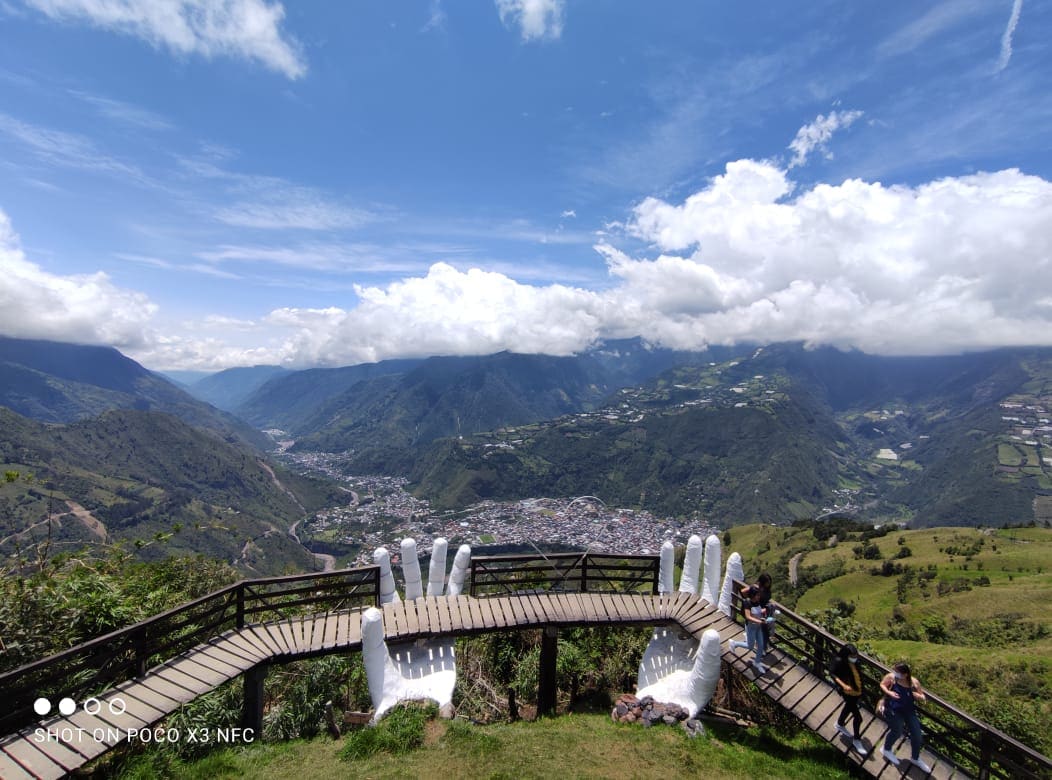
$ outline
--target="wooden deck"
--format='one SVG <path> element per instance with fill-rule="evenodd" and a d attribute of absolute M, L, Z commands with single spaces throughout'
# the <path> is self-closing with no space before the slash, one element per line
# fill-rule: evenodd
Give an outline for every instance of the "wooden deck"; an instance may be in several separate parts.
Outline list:
<path fill-rule="evenodd" d="M 68 717 L 56 716 L 0 740 L 0 779 L 9 780 L 60 778 L 121 743 L 138 730 L 146 730 L 189 701 L 262 664 L 284 662 L 338 652 L 354 652 L 361 648 L 361 608 L 256 624 L 226 632 L 148 671 L 146 675 L 119 685 L 98 697 L 98 714 L 88 714 L 81 708 Z M 546 626 L 673 625 L 697 638 L 709 627 L 718 630 L 724 643 L 742 633 L 740 626 L 697 596 L 681 593 L 666 595 L 632 595 L 620 593 L 559 593 L 545 592 L 496 597 L 428 597 L 382 606 L 385 637 L 390 642 Z M 860 759 L 834 729 L 842 699 L 830 683 L 811 674 L 777 649 L 767 657 L 768 674 L 758 677 L 740 651 L 724 650 L 723 661 L 756 683 L 758 688 L 875 777 L 923 776 L 914 768 L 911 775 L 888 765 L 879 754 L 885 731 L 884 721 L 867 716 L 863 738 L 872 749 L 868 758 Z M 924 754 L 936 778 L 964 777 L 932 754 Z"/>

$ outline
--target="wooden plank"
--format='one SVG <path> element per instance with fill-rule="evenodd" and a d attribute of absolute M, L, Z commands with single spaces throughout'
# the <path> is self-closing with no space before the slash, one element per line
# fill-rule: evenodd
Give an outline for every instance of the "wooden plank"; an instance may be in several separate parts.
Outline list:
<path fill-rule="evenodd" d="M 31 773 L 18 761 L 14 757 L 7 754 L 7 745 L 0 748 L 0 776 L 6 780 L 37 780 L 38 775 Z M 58 774 L 39 775 L 43 778 L 63 777 L 65 772 Z M 54 765 L 56 770 L 61 769 Z"/>
<path fill-rule="evenodd" d="M 286 621 L 273 621 L 266 623 L 255 624 L 248 626 L 243 630 L 248 637 L 254 640 L 261 649 L 268 651 L 270 659 L 290 654 L 286 636 L 281 629 Z"/>
<path fill-rule="evenodd" d="M 601 618 L 599 610 L 595 604 L 592 594 L 587 593 L 583 593 L 578 595 L 589 621 L 594 624 L 599 624 L 605 622 L 605 613 Z"/>
<path fill-rule="evenodd" d="M 184 675 L 194 682 L 184 686 L 201 694 L 235 676 L 205 665 L 192 658 L 184 657 L 175 659 L 159 669 L 158 673 L 166 679 L 171 679 L 172 673 Z"/>
<path fill-rule="evenodd" d="M 548 611 L 550 605 L 547 594 L 531 593 L 528 597 L 533 605 L 535 615 L 537 615 L 539 624 L 548 625 L 551 621 Z"/>
<path fill-rule="evenodd" d="M 63 766 L 47 752 L 49 746 L 56 743 L 45 742 L 41 744 L 37 744 L 30 739 L 22 739 L 3 745 L 0 749 L 22 769 L 28 770 L 30 777 L 49 778 L 62 778 L 67 772 L 67 768 Z M 17 770 L 12 773 L 15 777 L 19 776 Z M 7 773 L 1 775 L 7 780 Z"/>
<path fill-rule="evenodd" d="M 524 594 L 519 597 L 528 625 L 537 625 L 543 622 L 539 617 L 535 608 L 534 602 L 529 594 Z"/>
<path fill-rule="evenodd" d="M 255 664 L 245 662 L 247 666 L 242 666 L 239 659 L 224 651 L 219 646 L 205 645 L 200 645 L 188 651 L 184 659 L 191 659 L 200 664 L 223 674 L 228 678 L 236 676 Z"/>
<path fill-rule="evenodd" d="M 143 706 L 148 707 L 164 716 L 170 713 L 186 702 L 165 692 L 160 691 L 148 684 L 154 675 L 151 675 L 141 680 L 132 682 L 127 682 L 114 689 L 114 693 L 126 699 L 129 708 Z"/>
<path fill-rule="evenodd" d="M 34 732 L 24 731 L 19 734 L 22 741 L 27 740 L 34 744 L 38 750 L 45 752 L 51 761 L 62 767 L 67 771 L 73 771 L 85 763 L 86 759 L 60 739 L 47 739 L 42 744 Z M 1 770 L 0 777 L 4 777 Z"/>
<path fill-rule="evenodd" d="M 291 621 L 283 621 L 279 623 L 271 626 L 268 633 L 272 636 L 280 640 L 281 644 L 287 648 L 286 653 L 290 656 L 295 656 L 299 652 L 294 628 Z"/>
<path fill-rule="evenodd" d="M 405 612 L 404 617 L 406 628 L 407 635 L 420 635 L 422 632 L 419 614 L 419 610 L 422 603 L 421 599 L 414 600 L 405 602 Z"/>
<path fill-rule="evenodd" d="M 243 672 L 257 664 L 267 656 L 259 652 L 254 648 L 246 649 L 240 644 L 236 644 L 228 639 L 219 641 L 212 640 L 206 645 L 200 647 L 201 652 L 217 659 L 232 666 L 241 672 Z"/>
<path fill-rule="evenodd" d="M 326 649 L 326 635 L 328 619 L 326 615 L 319 615 L 314 617 L 312 624 L 312 631 L 311 652 L 318 652 Z"/>
<path fill-rule="evenodd" d="M 812 678 L 818 682 L 808 694 L 793 705 L 792 712 L 798 719 L 807 723 L 815 721 L 812 717 L 819 709 L 824 701 L 830 697 L 835 695 L 832 687 L 816 678 Z"/>
<path fill-rule="evenodd" d="M 337 614 L 337 629 L 336 646 L 347 648 L 350 643 L 349 639 L 350 611 L 344 610 Z"/>
<path fill-rule="evenodd" d="M 473 628 L 477 630 L 486 628 L 485 618 L 482 606 L 482 600 L 474 597 L 469 597 L 469 602 L 468 604 L 471 617 Z"/>
<path fill-rule="evenodd" d="M 473 625 L 470 612 L 464 596 L 459 595 L 446 597 L 451 610 L 453 623 L 458 631 L 471 630 Z"/>
<path fill-rule="evenodd" d="M 497 624 L 492 611 L 489 598 L 482 598 L 477 600 L 477 604 L 481 614 L 483 628 L 493 629 Z"/>
<path fill-rule="evenodd" d="M 452 630 L 452 623 L 450 619 L 449 608 L 445 597 L 431 597 L 435 600 L 436 609 L 438 613 L 440 626 L 442 633 L 447 634 Z"/>
<path fill-rule="evenodd" d="M 360 647 L 362 639 L 361 634 L 361 616 L 364 611 L 353 611 L 348 614 L 347 637 L 347 646 L 350 648 Z"/>
<path fill-rule="evenodd" d="M 325 648 L 330 649 L 337 647 L 337 639 L 339 624 L 339 615 L 335 613 L 331 613 L 326 616 L 325 621 L 324 639 L 323 641 Z"/>
<path fill-rule="evenodd" d="M 270 643 L 264 643 L 260 635 L 246 628 L 228 632 L 218 638 L 223 641 L 229 643 L 241 656 L 253 658 L 256 662 L 272 657 L 275 653 Z M 267 636 L 265 629 L 261 629 L 262 634 Z"/>

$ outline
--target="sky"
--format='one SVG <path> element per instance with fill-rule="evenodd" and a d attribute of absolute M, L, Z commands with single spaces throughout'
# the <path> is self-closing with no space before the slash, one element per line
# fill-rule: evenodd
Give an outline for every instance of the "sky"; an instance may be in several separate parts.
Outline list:
<path fill-rule="evenodd" d="M 0 335 L 113 346 L 154 370 L 216 370 L 243 365 L 336 366 L 394 358 L 510 351 L 569 355 L 607 339 L 639 337 L 654 345 L 695 350 L 714 344 L 796 341 L 883 354 L 945 354 L 1007 346 L 1052 344 L 1052 4 L 1035 0 L 889 0 L 880 4 L 816 0 L 778 2 L 522 0 L 289 1 L 261 0 L 0 0 Z"/>

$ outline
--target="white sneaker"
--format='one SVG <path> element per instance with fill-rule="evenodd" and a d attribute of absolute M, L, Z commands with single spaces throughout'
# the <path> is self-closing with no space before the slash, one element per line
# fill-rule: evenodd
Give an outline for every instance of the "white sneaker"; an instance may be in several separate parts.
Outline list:
<path fill-rule="evenodd" d="M 857 739 L 852 739 L 852 745 L 856 752 L 861 756 L 866 756 L 868 752 L 864 744 L 861 740 Z"/>
<path fill-rule="evenodd" d="M 881 753 L 885 760 L 893 766 L 899 766 L 900 762 L 899 758 L 891 751 L 885 748 L 881 749 Z"/>
<path fill-rule="evenodd" d="M 923 759 L 910 759 L 914 766 L 918 768 L 926 774 L 930 774 L 932 771 L 931 767 L 922 760 Z"/>
<path fill-rule="evenodd" d="M 843 736 L 850 738 L 852 734 L 847 730 L 845 726 L 841 724 L 837 724 L 836 727 L 837 732 Z"/>
<path fill-rule="evenodd" d="M 759 675 L 764 675 L 767 673 L 767 668 L 761 663 L 757 661 L 753 661 L 752 664 Z"/>
<path fill-rule="evenodd" d="M 741 649 L 747 647 L 747 643 L 736 640 L 732 640 L 728 642 L 731 649 Z"/>

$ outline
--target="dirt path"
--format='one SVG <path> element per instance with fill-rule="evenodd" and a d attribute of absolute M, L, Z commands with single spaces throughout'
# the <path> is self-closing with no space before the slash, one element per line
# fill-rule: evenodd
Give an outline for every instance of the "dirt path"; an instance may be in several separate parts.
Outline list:
<path fill-rule="evenodd" d="M 65 502 L 69 509 L 71 514 L 75 517 L 101 542 L 105 542 L 108 537 L 108 531 L 104 524 L 92 515 L 90 511 L 72 500 L 66 500 Z"/>
<path fill-rule="evenodd" d="M 796 588 L 798 581 L 798 570 L 800 561 L 803 557 L 805 553 L 801 552 L 795 555 L 789 560 L 788 567 L 788 573 L 790 585 Z"/>

